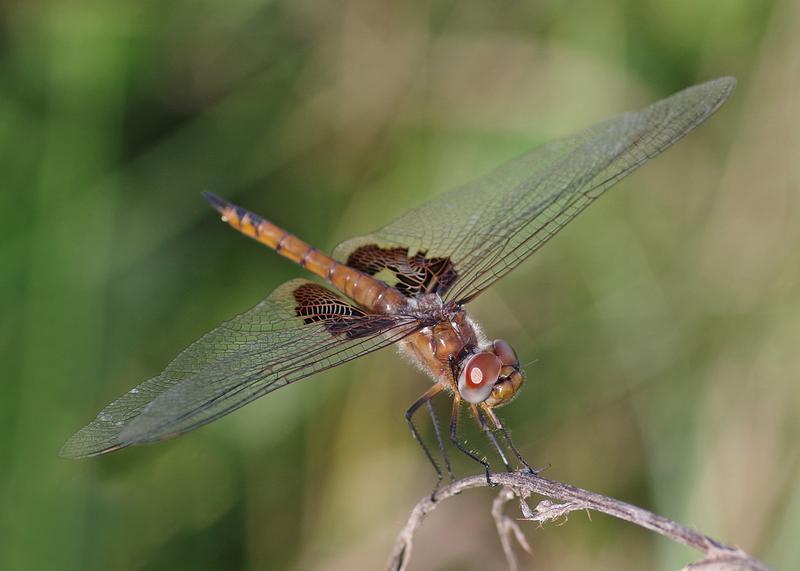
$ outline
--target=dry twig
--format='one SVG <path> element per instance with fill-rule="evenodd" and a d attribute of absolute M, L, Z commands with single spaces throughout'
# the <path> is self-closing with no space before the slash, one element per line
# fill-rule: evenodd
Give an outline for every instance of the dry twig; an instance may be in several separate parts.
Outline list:
<path fill-rule="evenodd" d="M 503 487 L 499 497 L 494 501 L 492 511 L 509 568 L 513 571 L 517 570 L 517 561 L 513 549 L 511 535 L 527 551 L 531 551 L 517 522 L 502 513 L 503 505 L 515 496 L 519 498 L 523 519 L 541 523 L 562 520 L 573 510 L 595 510 L 632 523 L 695 549 L 703 554 L 703 559 L 684 568 L 685 571 L 768 571 L 765 565 L 741 550 L 718 542 L 707 536 L 668 519 L 628 503 L 569 485 L 543 478 L 525 471 L 492 474 L 492 480 Z M 398 536 L 387 566 L 389 571 L 405 571 L 411 558 L 414 536 L 425 517 L 444 500 L 465 490 L 488 486 L 485 476 L 481 475 L 458 480 L 439 490 L 434 499 L 427 495 L 413 509 L 406 524 Z M 533 510 L 525 501 L 533 493 L 550 499 L 541 500 Z"/>

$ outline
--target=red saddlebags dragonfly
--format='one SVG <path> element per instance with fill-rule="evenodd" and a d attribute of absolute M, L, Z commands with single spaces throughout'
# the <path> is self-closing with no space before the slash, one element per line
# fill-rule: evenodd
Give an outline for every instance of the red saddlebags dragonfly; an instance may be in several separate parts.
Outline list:
<path fill-rule="evenodd" d="M 405 417 L 441 480 L 442 472 L 411 421 L 416 411 L 426 404 L 436 426 L 430 400 L 443 392 L 453 397 L 450 437 L 454 445 L 490 470 L 487 461 L 467 449 L 459 440 L 456 427 L 463 402 L 499 453 L 507 469 L 510 465 L 495 436 L 495 431 L 525 467 L 494 409 L 513 400 L 525 379 L 515 352 L 505 340 L 488 341 L 465 311 L 465 305 L 527 258 L 611 186 L 686 135 L 720 107 L 735 88 L 734 78 L 722 78 L 689 88 L 636 112 L 629 112 L 573 135 L 537 148 L 476 181 L 439 196 L 374 233 L 342 242 L 330 257 L 267 220 L 209 193 L 206 198 L 228 224 L 326 281 L 327 286 L 300 278 L 284 283 L 252 309 L 218 327 L 180 353 L 163 372 L 137 386 L 104 408 L 91 423 L 69 438 L 60 453 L 69 458 L 89 457 L 182 434 L 219 418 L 264 395 L 306 377 L 390 345 L 397 345 L 431 376 L 433 384 L 408 410 Z M 439 447 L 445 451 L 437 428 Z"/>

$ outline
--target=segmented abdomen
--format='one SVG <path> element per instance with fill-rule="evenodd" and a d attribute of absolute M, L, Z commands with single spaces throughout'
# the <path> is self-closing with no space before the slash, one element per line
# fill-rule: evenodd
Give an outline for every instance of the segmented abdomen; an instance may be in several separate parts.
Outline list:
<path fill-rule="evenodd" d="M 210 193 L 203 193 L 207 200 L 222 216 L 222 220 L 240 232 L 254 239 L 326 280 L 343 293 L 368 310 L 381 313 L 392 313 L 407 300 L 399 291 L 362 272 L 339 263 L 294 235 L 253 213 Z"/>

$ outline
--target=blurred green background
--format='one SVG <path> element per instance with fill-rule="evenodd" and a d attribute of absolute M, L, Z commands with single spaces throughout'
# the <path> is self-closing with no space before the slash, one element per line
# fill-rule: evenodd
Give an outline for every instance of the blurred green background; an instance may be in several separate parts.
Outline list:
<path fill-rule="evenodd" d="M 0 570 L 293 569 L 297 570 L 380 569 L 409 510 L 433 485 L 434 477 L 401 416 L 429 382 L 390 349 L 291 386 L 183 438 L 79 463 L 57 458 L 61 443 L 113 398 L 161 370 L 178 351 L 224 319 L 241 312 L 302 270 L 223 226 L 199 195 L 210 189 L 270 218 L 321 248 L 379 226 L 430 196 L 472 178 L 533 146 L 714 76 L 735 75 L 740 87 L 726 106 L 697 132 L 621 184 L 513 274 L 481 297 L 471 310 L 490 336 L 511 340 L 527 367 L 529 383 L 518 400 L 500 411 L 530 463 L 551 466 L 546 475 L 639 504 L 749 550 L 778 569 L 798 568 L 800 527 L 800 195 L 800 4 L 795 0 L 496 2 L 133 1 L 3 2 L 0 62 L 0 272 L 3 302 L 0 317 Z M 693 558 L 691 552 L 609 517 L 574 514 L 565 526 L 525 526 L 535 554 L 521 559 L 527 569 L 676 569 Z M 411 569 L 502 569 L 505 565 L 488 508 L 496 492 L 481 489 L 447 502 L 422 526 Z M 474 465 L 459 461 L 459 473 L 476 473 Z"/>

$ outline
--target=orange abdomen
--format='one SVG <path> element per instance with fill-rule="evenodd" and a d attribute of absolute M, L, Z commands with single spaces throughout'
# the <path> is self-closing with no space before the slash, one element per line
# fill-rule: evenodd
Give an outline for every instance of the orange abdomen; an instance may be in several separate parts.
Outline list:
<path fill-rule="evenodd" d="M 311 272 L 329 282 L 337 289 L 368 310 L 380 313 L 392 313 L 394 309 L 405 302 L 405 298 L 400 292 L 384 283 L 362 272 L 336 261 L 292 234 L 255 214 L 210 193 L 203 193 L 207 200 L 222 215 L 222 219 L 235 229 L 274 250 L 281 255 L 299 264 Z"/>

